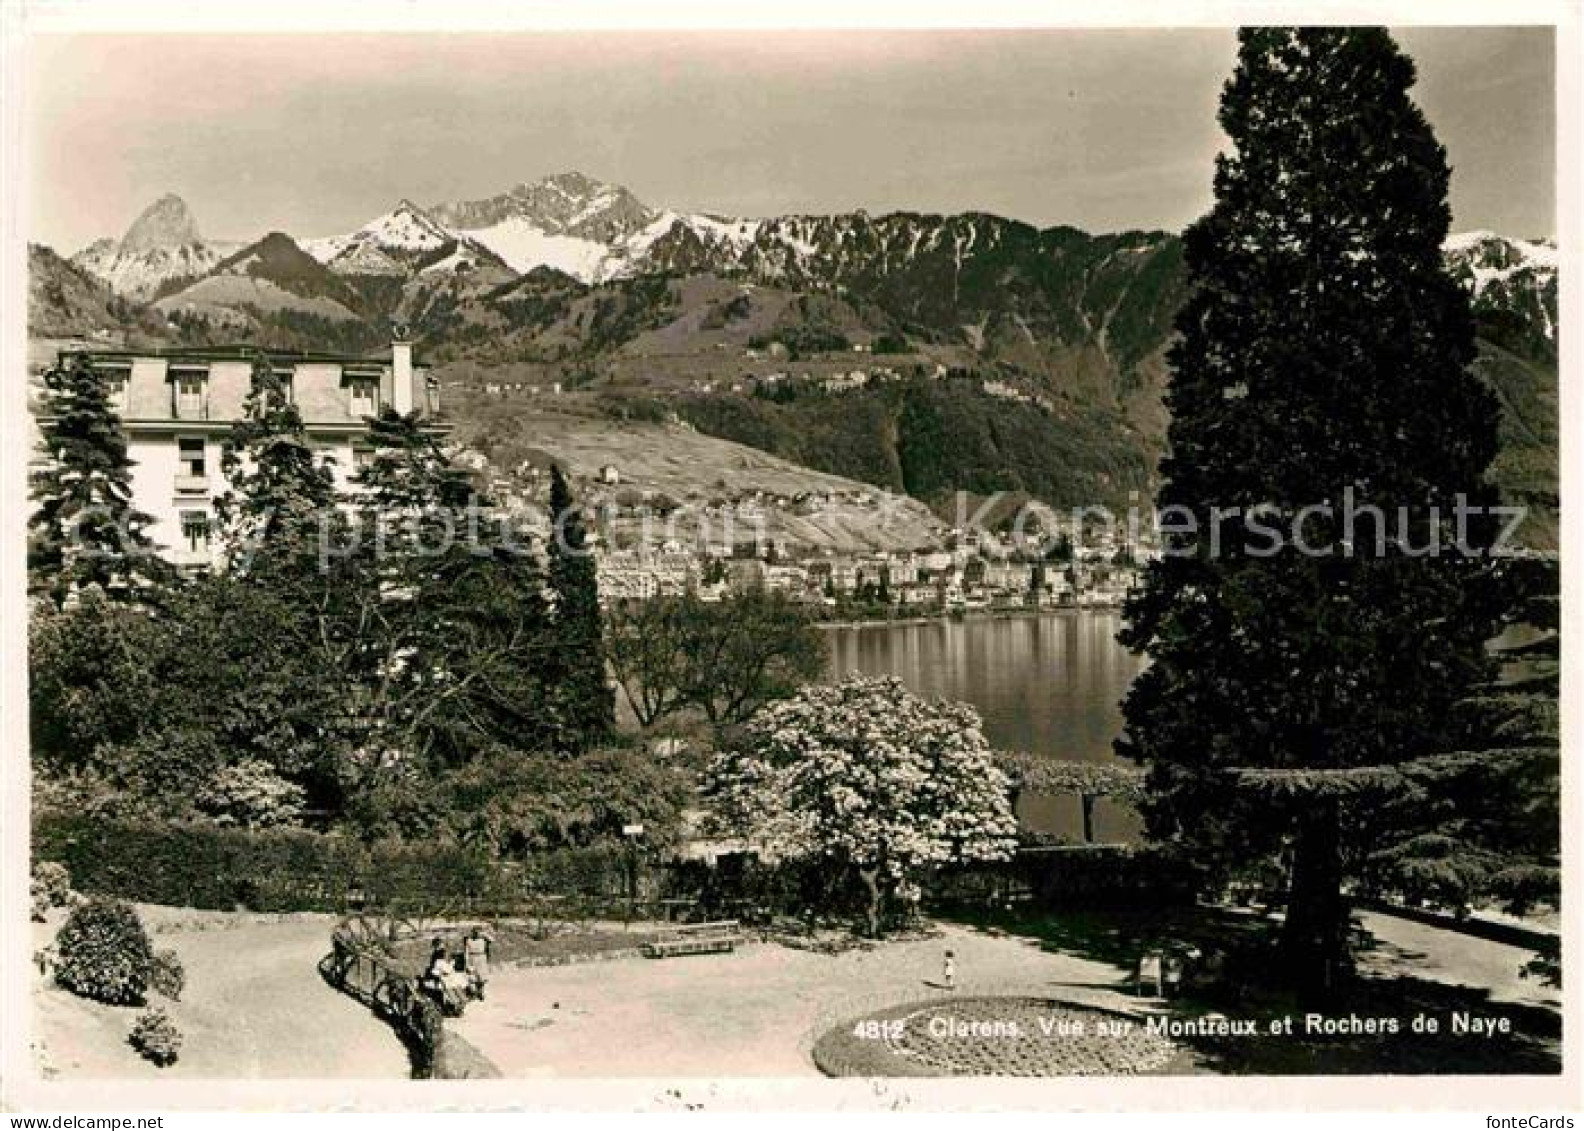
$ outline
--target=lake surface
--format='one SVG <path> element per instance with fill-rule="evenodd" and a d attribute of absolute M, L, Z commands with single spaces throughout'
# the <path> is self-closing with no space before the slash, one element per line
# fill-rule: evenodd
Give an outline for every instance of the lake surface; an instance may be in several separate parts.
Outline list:
<path fill-rule="evenodd" d="M 1120 701 L 1144 662 L 1115 642 L 1121 616 L 1113 611 L 1076 610 L 999 619 L 976 618 L 901 625 L 878 624 L 828 629 L 831 674 L 895 675 L 916 693 L 967 701 L 980 711 L 992 747 L 1024 750 L 1053 759 L 1092 762 L 1117 760 L 1110 745 L 1121 729 Z M 1018 816 L 1027 827 L 1082 840 L 1081 813 L 1076 797 L 1023 797 Z M 1132 810 L 1102 800 L 1096 807 L 1096 839 L 1103 841 L 1136 841 L 1139 822 Z"/>

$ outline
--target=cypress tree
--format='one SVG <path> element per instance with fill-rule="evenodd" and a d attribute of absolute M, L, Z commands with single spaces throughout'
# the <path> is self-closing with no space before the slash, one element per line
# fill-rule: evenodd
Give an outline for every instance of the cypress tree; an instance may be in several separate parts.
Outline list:
<path fill-rule="evenodd" d="M 1329 999 L 1346 967 L 1348 912 L 1343 892 L 1364 818 L 1408 763 L 1458 743 L 1454 705 L 1492 673 L 1483 646 L 1498 622 L 1488 557 L 1494 523 L 1457 519 L 1458 503 L 1487 508 L 1496 500 L 1484 477 L 1496 447 L 1496 402 L 1469 372 L 1475 337 L 1467 296 L 1443 270 L 1440 251 L 1449 225 L 1446 155 L 1408 93 L 1415 69 L 1381 28 L 1261 28 L 1240 31 L 1237 69 L 1224 91 L 1219 118 L 1233 148 L 1217 160 L 1214 208 L 1184 235 L 1190 288 L 1169 359 L 1170 455 L 1161 462 L 1164 557 L 1148 566 L 1143 587 L 1127 603 L 1123 642 L 1153 659 L 1124 701 L 1125 733 L 1117 747 L 1148 765 L 1147 830 L 1217 872 L 1283 850 L 1292 861 L 1281 965 L 1307 1001 Z"/>
<path fill-rule="evenodd" d="M 576 504 L 562 469 L 557 465 L 552 467 L 550 499 L 551 529 L 548 570 L 557 652 L 557 697 L 569 744 L 576 749 L 585 749 L 609 736 L 614 727 L 614 691 L 606 680 L 601 610 L 599 606 L 596 565 L 580 508 Z"/>
<path fill-rule="evenodd" d="M 83 354 L 64 357 L 43 375 L 45 390 L 43 436 L 47 459 L 30 481 L 37 507 L 29 523 L 29 591 L 59 604 L 89 585 L 96 585 L 115 601 L 140 601 L 152 597 L 171 574 L 146 532 L 152 518 L 132 506 L 131 467 L 126 440 L 110 402 L 104 378 Z"/>

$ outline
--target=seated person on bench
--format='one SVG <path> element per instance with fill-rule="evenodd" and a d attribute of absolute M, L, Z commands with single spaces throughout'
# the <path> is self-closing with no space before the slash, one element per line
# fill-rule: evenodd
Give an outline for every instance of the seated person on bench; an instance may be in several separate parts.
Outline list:
<path fill-rule="evenodd" d="M 470 981 L 468 974 L 457 969 L 456 962 L 446 951 L 443 945 L 437 940 L 431 956 L 431 961 L 427 973 L 427 978 L 437 992 L 443 995 L 454 995 L 459 999 L 466 994 Z"/>

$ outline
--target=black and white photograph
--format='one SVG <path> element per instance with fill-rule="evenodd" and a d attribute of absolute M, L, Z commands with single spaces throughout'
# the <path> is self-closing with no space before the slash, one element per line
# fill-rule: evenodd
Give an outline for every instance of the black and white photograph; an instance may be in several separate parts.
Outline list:
<path fill-rule="evenodd" d="M 1229 1107 L 1294 1103 L 1533 1116 L 1580 1110 L 1576 751 L 1564 758 L 1564 571 L 1563 448 L 1578 456 L 1578 4 L 1427 25 L 1386 4 L 1373 22 L 1280 5 L 1172 24 L 1165 8 L 996 10 L 818 19 L 588 18 L 567 4 L 470 22 L 465 5 L 252 6 L 173 23 L 168 8 L 26 1 L 5 25 L 5 1110 L 233 1110 L 469 1106 L 643 1110 Z"/>

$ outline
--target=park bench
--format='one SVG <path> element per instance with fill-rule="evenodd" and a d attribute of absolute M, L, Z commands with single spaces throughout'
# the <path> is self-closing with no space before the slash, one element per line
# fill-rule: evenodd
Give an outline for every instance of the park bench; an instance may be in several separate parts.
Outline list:
<path fill-rule="evenodd" d="M 658 939 L 643 946 L 643 954 L 651 959 L 715 953 L 730 953 L 741 940 L 738 920 L 723 920 L 675 927 L 663 933 Z"/>

